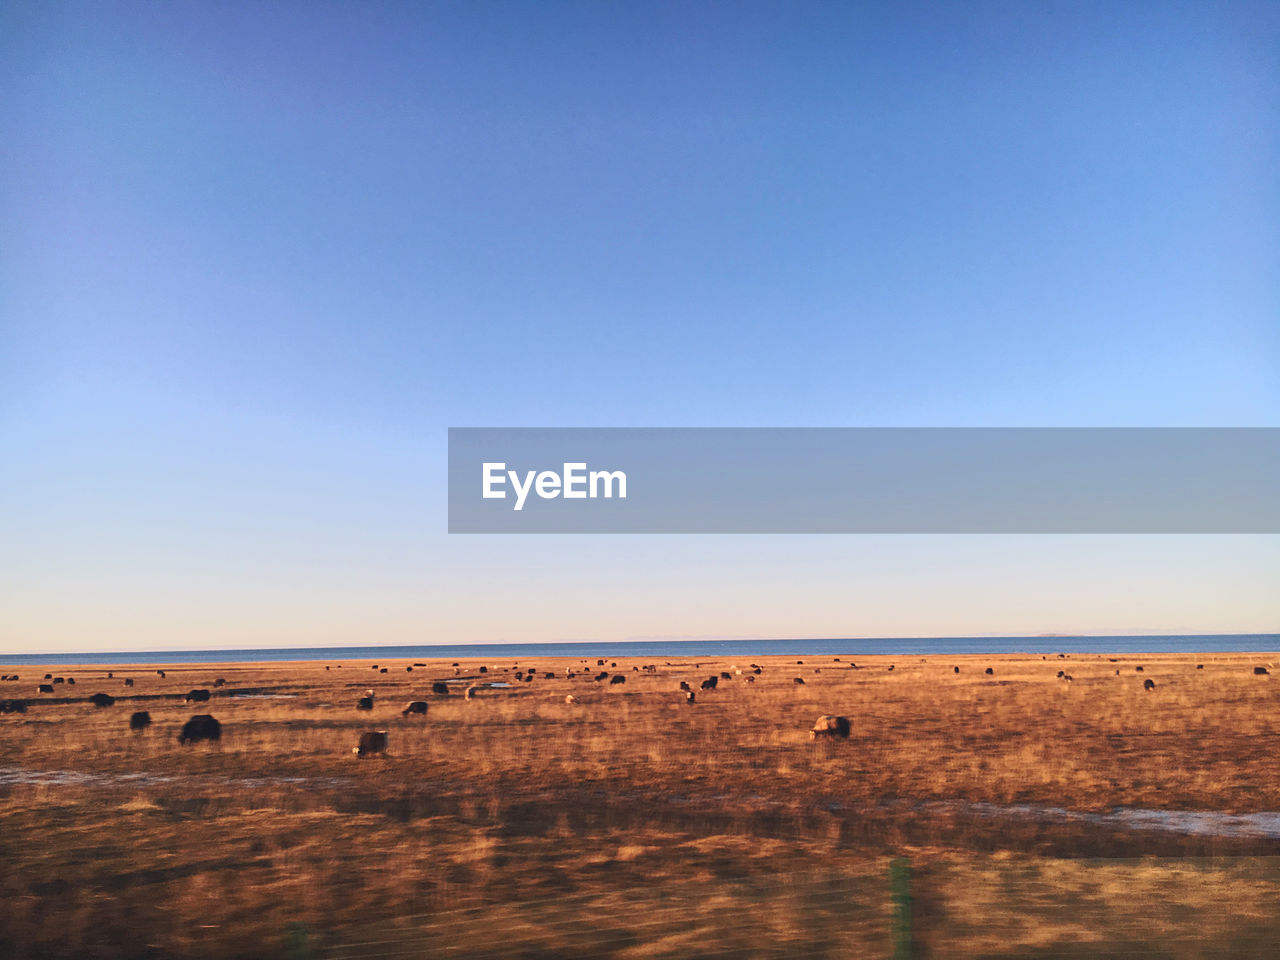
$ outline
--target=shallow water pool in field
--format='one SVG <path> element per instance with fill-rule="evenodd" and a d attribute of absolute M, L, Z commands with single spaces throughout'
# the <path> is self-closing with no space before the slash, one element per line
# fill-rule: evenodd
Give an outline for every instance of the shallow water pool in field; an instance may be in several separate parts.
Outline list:
<path fill-rule="evenodd" d="M 1004 805 L 981 802 L 946 801 L 923 804 L 925 810 L 944 810 L 977 815 L 986 818 L 1012 818 L 1051 822 L 1083 823 L 1092 825 L 1210 837 L 1280 839 L 1280 812 L 1264 812 L 1249 814 L 1234 814 L 1218 811 L 1178 811 L 1120 807 L 1104 812 L 1073 811 L 1065 808 L 1030 805 Z"/>
<path fill-rule="evenodd" d="M 36 770 L 14 767 L 0 767 L 0 786 L 16 785 L 85 786 L 145 786 L 178 783 L 201 783 L 250 789 L 282 786 L 341 787 L 352 782 L 344 778 L 330 777 L 311 778 L 287 776 L 230 778 L 201 775 L 189 777 L 140 772 L 136 773 L 116 773 L 64 770 Z"/>

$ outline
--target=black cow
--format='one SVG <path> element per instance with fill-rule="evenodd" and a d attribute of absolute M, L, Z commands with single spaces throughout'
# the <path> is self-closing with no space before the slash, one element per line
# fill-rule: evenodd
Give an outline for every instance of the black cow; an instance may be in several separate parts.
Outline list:
<path fill-rule="evenodd" d="M 1065 673 L 1064 671 L 1060 670 L 1057 673 L 1057 677 L 1060 678 L 1064 677 Z"/>
<path fill-rule="evenodd" d="M 544 680 L 551 680 L 555 679 L 555 674 L 550 672 L 544 672 Z"/>
<path fill-rule="evenodd" d="M 1203 664 L 1198 664 L 1196 668 L 1198 670 L 1203 670 L 1204 666 Z"/>
<path fill-rule="evenodd" d="M 432 684 L 432 693 L 438 695 L 446 696 L 449 695 L 449 687 L 445 682 L 437 681 Z"/>
<path fill-rule="evenodd" d="M 203 741 L 221 741 L 221 724 L 212 715 L 193 715 L 184 725 L 178 737 L 178 742 L 183 745 Z"/>
<path fill-rule="evenodd" d="M 482 674 L 486 674 L 488 672 L 488 668 L 485 666 L 480 666 L 478 672 Z"/>
<path fill-rule="evenodd" d="M 610 681 L 611 685 L 625 684 L 627 679 L 624 675 L 620 674 L 612 677 Z"/>
<path fill-rule="evenodd" d="M 184 698 L 184 702 L 209 702 L 211 695 L 210 691 L 205 689 L 191 689 Z"/>
<path fill-rule="evenodd" d="M 984 670 L 985 675 L 992 676 L 994 675 L 994 670 L 990 666 Z"/>
<path fill-rule="evenodd" d="M 414 667 L 410 666 L 406 666 L 405 670 L 407 671 L 405 672 L 412 672 Z"/>
<path fill-rule="evenodd" d="M 1155 690 L 1155 684 L 1153 680 L 1147 677 L 1144 681 L 1143 687 L 1145 691 Z"/>
<path fill-rule="evenodd" d="M 731 680 L 732 678 L 730 673 L 726 672 L 720 672 L 720 679 L 727 680 Z"/>
<path fill-rule="evenodd" d="M 53 676 L 51 673 L 46 673 L 44 677 L 45 680 L 52 680 Z"/>
<path fill-rule="evenodd" d="M 686 691 L 685 698 L 685 703 L 692 704 L 696 702 L 696 696 L 694 692 L 690 690 L 691 691 Z"/>
<path fill-rule="evenodd" d="M 594 678 L 596 683 L 597 682 L 607 679 L 609 675 L 608 671 L 602 671 Z"/>
<path fill-rule="evenodd" d="M 365 710 L 369 711 L 373 710 L 374 700 L 373 696 L 366 696 L 358 699 L 356 706 L 357 710 Z"/>
<path fill-rule="evenodd" d="M 798 677 L 793 678 L 793 683 L 797 685 L 804 685 L 805 681 L 802 677 Z"/>
<path fill-rule="evenodd" d="M 75 679 L 72 676 L 71 678 L 67 678 L 67 684 L 70 685 L 75 685 L 76 683 Z"/>
<path fill-rule="evenodd" d="M 99 692 L 89 697 L 89 700 L 95 707 L 102 708 L 113 706 L 115 702 L 115 698 L 105 693 Z"/>
<path fill-rule="evenodd" d="M 166 674 L 165 671 L 161 670 L 157 670 L 156 672 L 158 676 L 162 678 L 166 678 Z"/>
<path fill-rule="evenodd" d="M 1140 665 L 1135 667 L 1135 672 L 1143 672 L 1144 670 L 1143 666 L 1140 666 Z"/>
<path fill-rule="evenodd" d="M 146 711 L 139 711 L 133 713 L 130 718 L 129 726 L 132 731 L 140 732 L 149 727 L 152 721 L 150 714 Z"/>
<path fill-rule="evenodd" d="M 1269 675 L 1269 671 L 1266 667 L 1258 666 L 1253 667 L 1253 675 Z"/>
<path fill-rule="evenodd" d="M 385 668 L 380 668 L 379 672 L 383 674 L 387 673 L 388 672 L 388 668 L 383 667 Z"/>
<path fill-rule="evenodd" d="M 65 684 L 65 678 L 61 677 L 56 677 L 52 680 L 54 684 Z"/>
<path fill-rule="evenodd" d="M 703 681 L 699 687 L 703 690 L 715 690 L 717 687 L 719 678 L 713 676 Z"/>
<path fill-rule="evenodd" d="M 38 693 L 47 693 L 51 694 L 55 691 L 51 684 L 38 684 Z"/>
<path fill-rule="evenodd" d="M 217 688 L 225 686 L 226 682 L 224 678 L 219 677 L 215 679 L 213 686 Z"/>
<path fill-rule="evenodd" d="M 386 731 L 368 731 L 360 734 L 359 745 L 351 751 L 361 758 L 375 754 L 386 755 L 388 735 Z"/>
<path fill-rule="evenodd" d="M 686 681 L 680 681 L 679 685 L 679 689 L 690 693 L 691 689 L 689 685 Z"/>
<path fill-rule="evenodd" d="M 124 687 L 134 687 L 134 680 L 131 678 L 125 678 L 124 681 Z"/>
<path fill-rule="evenodd" d="M 598 659 L 597 662 L 597 666 L 604 666 L 604 662 L 603 659 Z"/>
<path fill-rule="evenodd" d="M 895 665 L 890 665 L 887 669 L 889 673 L 890 672 L 894 671 L 895 667 Z"/>
<path fill-rule="evenodd" d="M 848 717 L 824 715 L 818 718 L 810 732 L 812 740 L 824 736 L 833 738 L 838 737 L 846 740 L 850 736 L 851 725 Z"/>
<path fill-rule="evenodd" d="M 959 674 L 960 670 L 958 666 L 954 666 L 956 667 L 953 667 L 953 671 L 955 674 Z"/>
<path fill-rule="evenodd" d="M 419 714 L 426 715 L 428 712 L 428 703 L 424 701 L 414 701 L 407 703 L 402 713 L 403 717 L 412 714 Z"/>
<path fill-rule="evenodd" d="M 524 678 L 524 682 L 528 683 L 534 681 L 534 674 L 529 674 Z"/>

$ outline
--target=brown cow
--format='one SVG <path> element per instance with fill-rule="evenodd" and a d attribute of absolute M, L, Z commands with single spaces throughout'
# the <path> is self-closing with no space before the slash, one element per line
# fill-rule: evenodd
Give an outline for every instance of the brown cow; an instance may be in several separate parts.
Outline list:
<path fill-rule="evenodd" d="M 407 703 L 402 712 L 402 716 L 407 716 L 411 714 L 419 714 L 426 715 L 428 712 L 428 703 L 424 701 L 412 701 Z"/>
<path fill-rule="evenodd" d="M 843 716 L 836 716 L 824 715 L 819 717 L 810 731 L 811 739 L 816 739 L 821 736 L 832 737 L 839 737 L 845 739 L 849 738 L 851 726 L 849 719 Z"/>
<path fill-rule="evenodd" d="M 358 746 L 351 751 L 361 758 L 375 754 L 386 755 L 388 736 L 387 731 L 368 731 L 361 734 Z"/>

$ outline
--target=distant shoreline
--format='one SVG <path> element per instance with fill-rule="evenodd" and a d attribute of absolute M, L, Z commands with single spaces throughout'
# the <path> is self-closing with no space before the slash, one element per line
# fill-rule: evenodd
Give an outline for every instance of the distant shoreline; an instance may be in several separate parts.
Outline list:
<path fill-rule="evenodd" d="M 1280 633 L 1249 634 L 987 637 L 678 640 L 542 643 L 306 647 L 211 650 L 82 652 L 72 653 L 38 652 L 0 655 L 0 665 L 91 665 L 366 661 L 412 659 L 495 659 L 513 656 L 568 657 L 592 656 L 633 657 L 822 655 L 857 656 L 1056 654 L 1254 653 L 1280 651 Z"/>

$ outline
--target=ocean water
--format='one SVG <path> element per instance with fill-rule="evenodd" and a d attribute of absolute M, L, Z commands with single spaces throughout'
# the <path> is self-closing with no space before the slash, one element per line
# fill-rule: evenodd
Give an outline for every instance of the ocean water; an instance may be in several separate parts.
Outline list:
<path fill-rule="evenodd" d="M 1280 652 L 1280 634 L 1225 634 L 1219 635 L 881 638 L 706 640 L 656 640 L 652 641 L 371 646 L 63 653 L 29 653 L 0 655 L 0 664 L 179 664 L 190 663 L 322 660 L 336 663 L 405 659 L 526 659 L 532 657 L 588 657 L 711 658 L 779 655 L 852 657 L 873 655 L 932 656 L 965 654 L 1150 653 Z"/>

